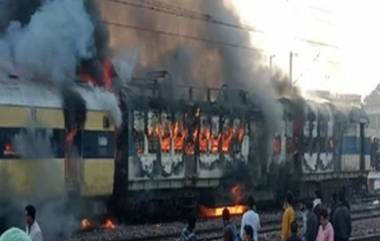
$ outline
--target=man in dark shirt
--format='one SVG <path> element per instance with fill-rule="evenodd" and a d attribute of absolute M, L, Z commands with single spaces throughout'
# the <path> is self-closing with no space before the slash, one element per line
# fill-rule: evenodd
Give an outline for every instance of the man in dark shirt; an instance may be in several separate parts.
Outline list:
<path fill-rule="evenodd" d="M 191 216 L 188 220 L 188 224 L 186 228 L 184 228 L 182 232 L 180 237 L 180 241 L 196 241 L 198 240 L 196 234 L 195 236 L 194 230 L 196 222 L 196 218 L 193 216 Z"/>
<path fill-rule="evenodd" d="M 347 208 L 347 203 L 345 199 L 344 192 L 340 192 L 339 195 L 339 203 L 333 214 L 332 221 L 335 237 L 335 241 L 348 241 L 351 235 L 352 229 L 352 225 L 350 211 L 348 207 Z"/>
<path fill-rule="evenodd" d="M 313 203 L 309 202 L 307 202 L 306 205 L 307 210 L 306 225 L 306 229 L 305 233 L 304 238 L 305 241 L 315 241 L 317 236 L 319 224 L 319 220 L 317 216 L 313 210 Z"/>
<path fill-rule="evenodd" d="M 298 235 L 298 225 L 296 221 L 293 221 L 291 224 L 291 235 L 287 241 L 302 241 L 300 237 Z"/>
<path fill-rule="evenodd" d="M 237 229 L 235 225 L 235 224 L 230 221 L 230 213 L 228 209 L 226 208 L 225 208 L 222 213 L 223 219 L 224 228 L 223 233 L 223 237 L 224 241 L 236 241 L 238 236 Z"/>

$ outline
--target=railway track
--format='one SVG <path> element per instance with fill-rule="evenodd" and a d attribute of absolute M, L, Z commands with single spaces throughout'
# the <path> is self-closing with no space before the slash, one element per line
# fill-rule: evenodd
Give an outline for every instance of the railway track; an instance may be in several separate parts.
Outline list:
<path fill-rule="evenodd" d="M 354 226 L 356 221 L 357 222 L 362 220 L 380 218 L 380 207 L 374 207 L 357 210 L 353 210 L 351 213 L 353 224 Z M 199 236 L 199 240 L 208 241 L 217 240 L 221 240 L 221 227 L 217 227 L 202 229 L 201 223 L 197 226 L 200 227 L 197 231 L 197 235 Z M 176 240 L 180 236 L 180 232 L 173 232 L 173 233 L 142 237 L 138 238 L 134 237 L 135 238 L 124 239 L 119 241 L 151 241 Z M 280 231 L 280 220 L 269 220 L 262 223 L 262 228 L 259 233 L 263 235 Z M 353 241 L 363 241 L 380 240 L 380 234 L 375 235 L 361 236 L 352 238 Z"/>
<path fill-rule="evenodd" d="M 371 235 L 367 235 L 354 237 L 350 238 L 350 241 L 376 241 L 380 240 L 380 234 L 375 234 Z M 222 240 L 222 238 L 219 234 L 219 236 L 211 237 L 198 240 L 200 241 L 209 241 Z"/>

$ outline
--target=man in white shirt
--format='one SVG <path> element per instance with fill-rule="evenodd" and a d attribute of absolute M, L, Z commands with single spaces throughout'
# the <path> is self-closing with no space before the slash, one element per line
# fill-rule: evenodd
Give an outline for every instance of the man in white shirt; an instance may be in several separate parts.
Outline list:
<path fill-rule="evenodd" d="M 259 215 L 255 212 L 254 207 L 255 209 L 255 201 L 253 197 L 251 195 L 248 199 L 248 208 L 249 208 L 244 214 L 242 218 L 241 225 L 240 236 L 242 240 L 243 238 L 244 232 L 244 228 L 246 225 L 250 225 L 252 227 L 253 231 L 253 239 L 254 241 L 258 241 L 258 232 L 261 227 L 260 222 Z"/>
<path fill-rule="evenodd" d="M 37 222 L 36 219 L 36 210 L 34 206 L 30 205 L 29 205 L 25 207 L 26 222 L 27 226 L 26 227 L 26 232 L 29 237 L 31 240 L 32 241 L 43 241 L 42 233 L 40 227 Z"/>

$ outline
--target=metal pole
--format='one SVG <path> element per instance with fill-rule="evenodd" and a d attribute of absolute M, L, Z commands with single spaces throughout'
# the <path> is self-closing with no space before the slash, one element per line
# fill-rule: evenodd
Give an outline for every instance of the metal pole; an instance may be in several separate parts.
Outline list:
<path fill-rule="evenodd" d="M 272 75 L 273 63 L 273 58 L 277 56 L 273 54 L 274 55 L 270 55 L 269 58 L 269 81 L 273 80 L 272 79 Z"/>
<path fill-rule="evenodd" d="M 293 53 L 294 52 L 290 51 L 289 58 L 289 81 L 291 86 L 293 83 L 292 77 L 292 73 L 293 69 L 292 70 L 293 66 L 292 67 L 293 63 Z"/>
<path fill-rule="evenodd" d="M 273 58 L 277 55 L 271 55 L 269 59 L 269 68 L 270 76 L 272 76 L 272 70 L 273 62 Z"/>

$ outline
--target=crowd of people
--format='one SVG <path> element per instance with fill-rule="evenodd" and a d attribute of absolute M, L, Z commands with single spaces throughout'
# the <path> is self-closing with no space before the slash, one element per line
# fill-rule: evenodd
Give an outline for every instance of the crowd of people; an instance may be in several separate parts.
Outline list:
<path fill-rule="evenodd" d="M 296 207 L 296 203 L 294 197 L 291 192 L 287 193 L 284 199 L 283 207 L 283 211 L 281 223 L 281 241 L 348 241 L 351 236 L 352 228 L 350 210 L 350 206 L 345 196 L 345 189 L 341 189 L 338 193 L 333 194 L 331 206 L 328 208 L 324 202 L 320 191 L 315 191 L 315 197 L 313 201 L 300 203 L 300 213 L 302 217 L 302 221 L 301 225 L 297 222 Z M 253 197 L 249 197 L 247 201 L 248 210 L 243 215 L 241 220 L 240 231 L 230 219 L 230 213 L 227 208 L 223 210 L 223 222 L 224 226 L 223 233 L 223 241 L 259 241 L 258 233 L 261 227 L 259 215 L 257 211 L 255 201 Z M 197 241 L 198 239 L 194 231 L 196 222 L 195 217 L 191 217 L 186 228 L 181 233 L 180 241 Z"/>
<path fill-rule="evenodd" d="M 296 216 L 296 203 L 291 191 L 286 194 L 283 204 L 283 211 L 281 225 L 281 241 L 348 241 L 351 235 L 352 229 L 350 210 L 350 206 L 345 196 L 345 189 L 341 189 L 338 194 L 335 193 L 332 198 L 332 204 L 328 210 L 322 199 L 321 192 L 315 191 L 315 199 L 311 202 L 302 203 L 300 210 L 302 218 L 301 230 L 299 228 Z M 231 221 L 230 213 L 227 208 L 223 210 L 222 219 L 223 217 L 223 241 L 259 241 L 258 233 L 261 228 L 260 219 L 254 198 L 251 195 L 247 200 L 247 211 L 242 215 L 240 229 Z M 29 241 L 43 241 L 42 232 L 36 220 L 36 210 L 34 206 L 30 205 L 25 207 L 25 215 L 26 227 L 25 231 L 15 228 L 10 229 L 0 236 L 0 241 L 13 241 L 15 237 L 20 237 L 16 240 Z M 193 216 L 188 219 L 188 223 L 181 233 L 180 241 L 197 241 L 198 239 L 195 233 L 196 218 Z"/>

